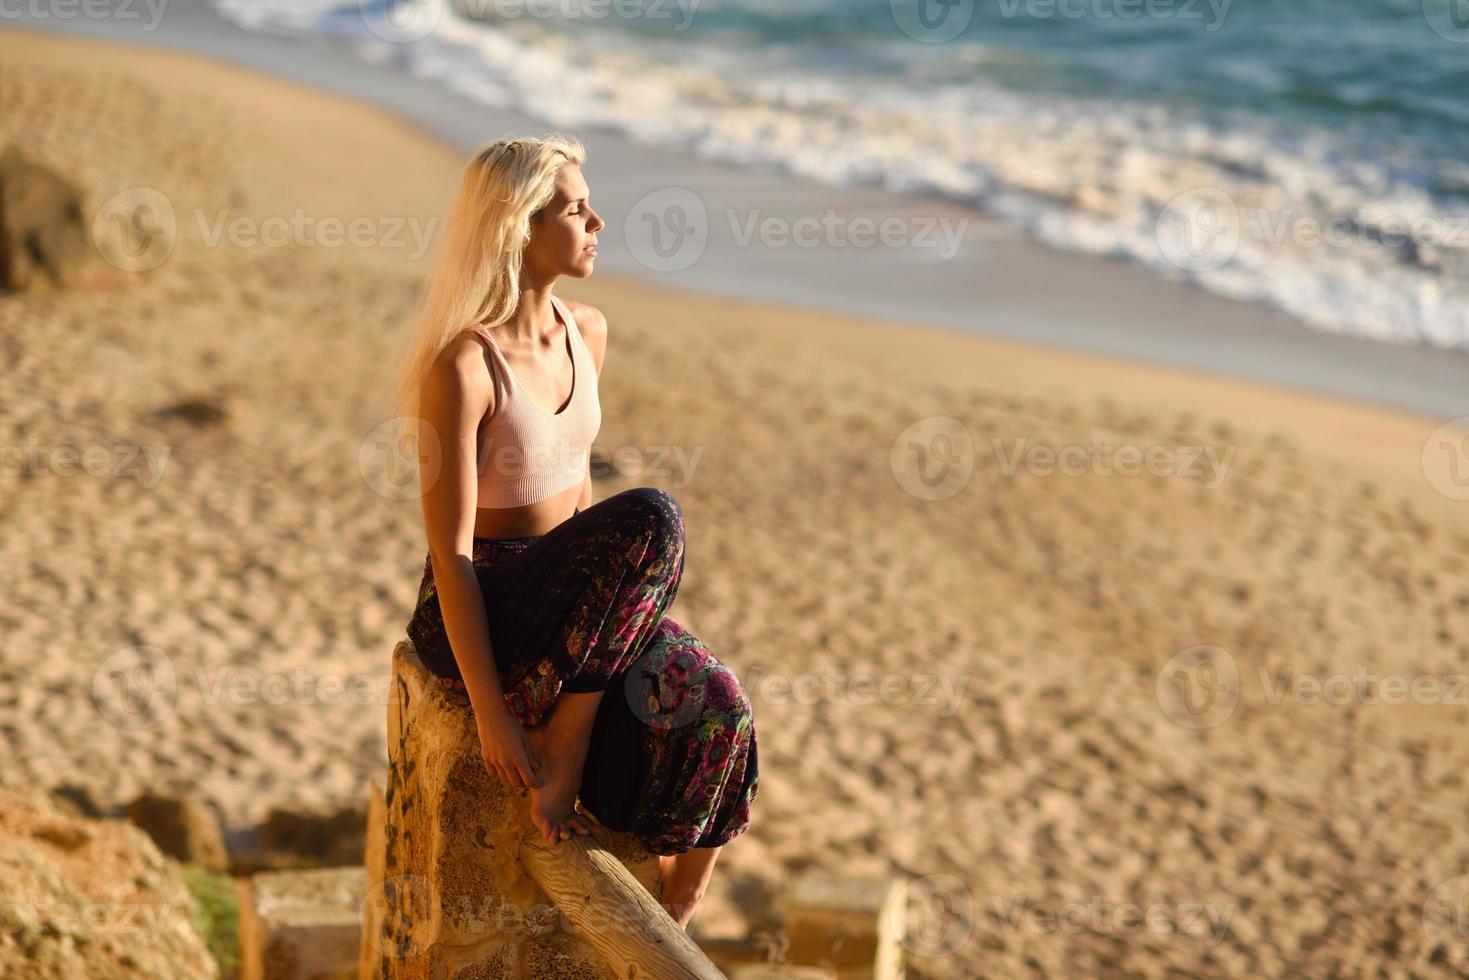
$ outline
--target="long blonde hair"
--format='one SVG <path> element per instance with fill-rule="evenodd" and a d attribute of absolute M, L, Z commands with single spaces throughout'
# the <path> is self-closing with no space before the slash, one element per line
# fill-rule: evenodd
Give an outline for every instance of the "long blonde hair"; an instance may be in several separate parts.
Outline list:
<path fill-rule="evenodd" d="M 498 139 L 481 144 L 467 165 L 455 198 L 448 211 L 412 330 L 399 362 L 401 366 L 391 395 L 389 414 L 407 422 L 406 431 L 417 436 L 420 392 L 425 374 L 445 347 L 464 329 L 478 325 L 488 330 L 509 320 L 518 308 L 523 254 L 530 237 L 531 219 L 552 200 L 559 172 L 568 165 L 581 165 L 587 156 L 583 144 L 574 138 L 550 135 Z"/>

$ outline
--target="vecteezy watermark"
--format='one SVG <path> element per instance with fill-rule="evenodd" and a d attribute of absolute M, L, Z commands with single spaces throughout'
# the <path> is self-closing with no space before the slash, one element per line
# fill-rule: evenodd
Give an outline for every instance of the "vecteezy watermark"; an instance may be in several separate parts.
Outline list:
<path fill-rule="evenodd" d="M 1202 23 L 1206 32 L 1215 32 L 1223 26 L 1232 0 L 997 0 L 997 6 L 1001 16 L 1007 19 L 1023 18 L 1032 20 L 1079 19 L 1130 21 L 1144 19 Z"/>
<path fill-rule="evenodd" d="M 1421 7 L 1425 19 L 1433 31 L 1443 38 L 1454 43 L 1469 44 L 1469 7 L 1464 0 L 1421 0 Z"/>
<path fill-rule="evenodd" d="M 1005 897 L 992 895 L 994 915 L 1008 933 L 1028 932 L 1040 934 L 1085 932 L 1102 935 L 1133 935 L 1138 933 L 1175 934 L 1202 939 L 1206 946 L 1216 946 L 1227 937 L 1230 920 L 1238 909 L 1234 903 L 1144 903 L 1110 901 L 1099 895 L 1084 901 L 1049 903 L 1032 902 L 1024 896 Z"/>
<path fill-rule="evenodd" d="M 942 260 L 952 259 L 957 253 L 970 220 L 966 215 L 955 222 L 947 216 L 923 215 L 845 215 L 830 207 L 820 215 L 789 216 L 764 214 L 757 208 L 743 215 L 736 209 L 725 209 L 735 246 L 747 249 L 754 241 L 766 248 L 806 248 L 827 247 L 837 249 L 872 247 L 930 249 Z"/>
<path fill-rule="evenodd" d="M 994 436 L 990 443 L 1001 475 L 1010 479 L 1022 471 L 1033 476 L 1126 476 L 1147 475 L 1196 479 L 1209 489 L 1217 489 L 1225 480 L 1236 448 L 1207 445 L 1115 445 L 1095 436 L 1087 444 L 1030 444 L 1028 437 L 1021 436 L 1009 441 Z M 907 426 L 894 441 L 889 452 L 890 469 L 898 485 L 912 495 L 929 501 L 953 497 L 967 485 L 977 464 L 974 438 L 965 423 L 948 416 L 932 416 Z"/>
<path fill-rule="evenodd" d="M 1240 689 L 1238 665 L 1232 655 L 1220 646 L 1200 645 L 1183 650 L 1171 656 L 1158 672 L 1155 685 L 1156 698 L 1165 716 L 1181 726 L 1193 729 L 1207 729 L 1221 724 L 1232 715 L 1239 701 Z"/>
<path fill-rule="evenodd" d="M 414 43 L 430 35 L 442 20 L 448 0 L 358 0 L 358 14 L 367 30 L 382 40 L 394 43 Z"/>
<path fill-rule="evenodd" d="M 957 254 L 971 220 L 965 216 L 957 220 L 937 215 L 885 215 L 847 214 L 831 207 L 818 214 L 793 215 L 727 208 L 722 211 L 734 247 L 849 249 L 881 247 L 926 250 L 945 262 Z M 671 187 L 655 191 L 636 201 L 623 225 L 624 240 L 632 257 L 651 271 L 668 272 L 689 268 L 702 257 L 711 235 L 711 216 L 701 197 L 686 187 Z"/>
<path fill-rule="evenodd" d="M 677 445 L 622 445 L 604 451 L 603 455 L 615 472 L 625 476 L 655 476 L 667 479 L 670 487 L 676 489 L 686 487 L 692 482 L 699 459 L 706 447 Z"/>
<path fill-rule="evenodd" d="M 249 248 L 258 247 L 339 248 L 345 245 L 357 248 L 409 249 L 408 257 L 415 260 L 422 257 L 428 250 L 438 219 L 432 218 L 425 222 L 414 216 L 371 216 L 360 215 L 345 219 L 339 216 L 311 216 L 298 206 L 290 216 L 270 216 L 263 219 L 244 215 L 231 215 L 229 209 L 218 209 L 211 216 L 201 209 L 195 209 L 194 219 L 205 247 L 217 247 L 223 242 L 236 247 Z"/>
<path fill-rule="evenodd" d="M 950 873 L 934 873 L 902 881 L 899 903 L 905 914 L 905 927 L 900 943 L 908 953 L 931 959 L 952 955 L 963 947 L 973 932 L 975 924 L 975 904 L 972 890 L 964 879 Z"/>
<path fill-rule="evenodd" d="M 1460 501 L 1469 501 L 1469 416 L 1464 416 L 1446 422 L 1432 433 L 1424 444 L 1421 456 L 1422 469 L 1430 486 L 1445 497 Z"/>
<path fill-rule="evenodd" d="M 115 194 L 102 204 L 93 217 L 91 228 L 93 244 L 104 259 L 115 267 L 127 272 L 143 272 L 158 268 L 168 259 L 174 248 L 177 232 L 176 216 L 171 201 L 159 190 L 149 187 L 133 187 Z"/>
<path fill-rule="evenodd" d="M 1271 705 L 1278 705 L 1287 700 L 1304 705 L 1326 704 L 1331 705 L 1359 704 L 1364 705 L 1469 705 L 1469 674 L 1409 673 L 1399 672 L 1379 673 L 1361 665 L 1351 672 L 1299 672 L 1288 666 L 1269 667 L 1260 664 L 1257 671 L 1266 702 Z"/>
<path fill-rule="evenodd" d="M 741 683 L 750 700 L 775 704 L 792 703 L 804 705 L 826 704 L 885 705 L 913 704 L 939 707 L 938 717 L 949 718 L 956 712 L 970 676 L 943 673 L 921 674 L 851 672 L 828 669 L 819 672 L 797 673 L 764 672 L 758 665 L 752 665 Z"/>
<path fill-rule="evenodd" d="M 1469 673 L 1381 671 L 1362 665 L 1350 670 L 1324 671 L 1302 671 L 1289 664 L 1256 664 L 1254 671 L 1264 705 L 1277 706 L 1287 702 L 1303 706 L 1328 705 L 1442 705 L 1463 706 L 1469 703 Z M 1241 697 L 1241 674 L 1235 657 L 1222 647 L 1203 645 L 1189 648 L 1170 657 L 1156 676 L 1156 696 L 1165 715 L 1177 724 L 1196 729 L 1215 727 L 1231 717 Z"/>
<path fill-rule="evenodd" d="M 1353 214 L 1329 215 L 1297 212 L 1291 209 L 1239 208 L 1229 192 L 1213 186 L 1189 189 L 1173 197 L 1158 214 L 1153 234 L 1160 253 L 1170 264 L 1187 271 L 1200 272 L 1221 268 L 1233 258 L 1244 239 L 1274 248 L 1290 245 L 1299 249 L 1329 249 L 1364 248 L 1388 249 L 1420 256 L 1451 248 L 1469 248 L 1469 214 L 1397 214 L 1358 208 Z"/>
<path fill-rule="evenodd" d="M 171 657 L 156 647 L 141 644 L 113 652 L 95 670 L 92 687 L 94 707 L 116 728 L 139 729 L 158 725 L 172 714 L 183 692 L 194 692 L 204 704 L 307 706 L 348 704 L 365 705 L 388 705 L 393 689 L 391 673 L 342 673 L 309 670 L 299 665 L 286 672 L 243 670 L 227 666 L 212 669 L 200 666 L 183 678 L 193 684 L 182 683 Z"/>
<path fill-rule="evenodd" d="M 43 931 L 71 937 L 126 937 L 145 946 L 152 946 L 166 933 L 174 933 L 182 927 L 192 928 L 193 908 L 191 903 L 148 902 L 75 902 L 32 899 L 0 902 L 0 934 Z"/>
<path fill-rule="evenodd" d="M 297 665 L 288 672 L 255 672 L 226 667 L 210 669 L 195 667 L 193 678 L 203 702 L 212 706 L 222 702 L 237 705 L 335 705 L 340 704 L 387 705 L 393 688 L 391 673 L 352 673 L 314 672 Z"/>
<path fill-rule="evenodd" d="M 967 486 L 975 467 L 975 450 L 972 435 L 962 421 L 948 416 L 933 416 L 918 421 L 905 428 L 892 443 L 889 456 L 890 470 L 899 486 L 913 496 L 927 500 L 939 500 L 954 496 Z"/>
<path fill-rule="evenodd" d="M 435 426 L 425 420 L 410 416 L 398 416 L 383 420 L 372 428 L 358 445 L 358 469 L 371 491 L 389 500 L 404 501 L 420 497 L 434 485 L 442 471 L 443 463 L 442 443 Z"/>
<path fill-rule="evenodd" d="M 465 943 L 496 936 L 545 937 L 552 934 L 631 935 L 656 939 L 656 925 L 636 903 L 623 902 L 614 890 L 590 895 L 567 908 L 550 901 L 523 904 L 484 889 L 457 891 L 452 895 L 440 894 L 428 877 L 407 873 L 388 878 L 381 884 L 368 889 L 359 907 L 369 913 L 363 918 L 380 926 L 367 937 L 371 948 L 379 954 L 405 956 L 424 949 L 435 932 L 433 923 L 448 921 L 456 923 L 456 933 Z"/>
<path fill-rule="evenodd" d="M 401 501 L 418 498 L 433 487 L 441 474 L 444 462 L 442 443 L 434 426 L 425 420 L 405 416 L 386 419 L 373 427 L 358 445 L 358 469 L 370 490 L 388 499 Z M 516 445 L 499 443 L 492 438 L 484 438 L 476 450 L 476 470 L 482 479 L 494 476 L 511 480 L 526 475 L 561 472 L 570 460 L 579 461 L 586 448 L 583 439 L 560 435 L 548 443 L 539 444 L 528 451 Z M 617 474 L 625 476 L 655 476 L 666 478 L 673 489 L 690 485 L 705 447 L 677 445 L 622 445 L 611 448 L 592 446 L 589 452 L 609 463 Z"/>
<path fill-rule="evenodd" d="M 80 18 L 90 20 L 139 20 L 146 16 L 147 20 L 140 29 L 146 32 L 154 31 L 160 22 L 169 0 L 0 0 L 0 20 L 17 20 L 23 18 L 35 21 L 53 20 L 72 21 Z"/>
<path fill-rule="evenodd" d="M 1055 19 L 1132 20 L 1147 19 L 1202 23 L 1205 31 L 1214 32 L 1223 26 L 1232 0 L 997 0 L 997 14 L 1005 19 L 1051 20 Z M 939 43 L 953 39 L 963 33 L 972 19 L 976 0 L 890 0 L 891 15 L 898 27 L 911 38 L 926 43 Z"/>
<path fill-rule="evenodd" d="M 693 190 L 683 187 L 668 187 L 651 192 L 635 202 L 623 224 L 624 241 L 631 255 L 648 270 L 660 272 L 680 271 L 693 265 L 702 255 L 707 246 L 710 228 L 707 210 L 702 199 Z"/>
<path fill-rule="evenodd" d="M 442 920 L 439 895 L 430 879 L 421 875 L 408 873 L 389 876 L 367 888 L 359 904 L 358 920 L 365 924 L 365 940 L 371 950 L 382 958 L 398 962 L 427 950 L 432 945 L 438 925 Z"/>
<path fill-rule="evenodd" d="M 481 20 L 506 21 L 525 18 L 551 21 L 606 20 L 612 18 L 624 20 L 672 21 L 674 31 L 682 32 L 688 29 L 699 5 L 699 0 L 458 0 L 457 6 L 460 15 Z"/>
<path fill-rule="evenodd" d="M 655 641 L 638 661 L 636 667 L 626 673 L 623 694 L 634 716 L 655 731 L 666 732 L 688 725 L 702 716 L 710 694 L 710 685 L 723 683 L 730 697 L 738 693 L 748 708 L 748 695 L 739 688 L 738 680 L 729 668 L 711 659 L 702 659 L 681 644 Z M 656 614 L 655 600 L 645 599 L 628 614 L 637 622 Z"/>
<path fill-rule="evenodd" d="M 1174 266 L 1189 272 L 1211 271 L 1224 265 L 1234 256 L 1241 239 L 1240 215 L 1232 197 L 1222 189 L 1215 187 L 1202 187 L 1185 191 L 1172 198 L 1159 213 L 1154 228 L 1155 241 L 1163 257 Z"/>
<path fill-rule="evenodd" d="M 891 14 L 899 29 L 912 38 L 924 43 L 941 43 L 959 36 L 967 27 L 973 17 L 975 0 L 890 0 Z"/>
<path fill-rule="evenodd" d="M 1025 436 L 1014 440 L 1012 448 L 1007 450 L 1002 439 L 995 437 L 991 441 L 1002 474 L 1010 478 L 1022 469 L 1031 475 L 1046 476 L 1056 474 L 1071 476 L 1133 476 L 1145 473 L 1156 476 L 1179 476 L 1199 478 L 1208 489 L 1217 489 L 1224 481 L 1236 447 L 1228 447 L 1221 453 L 1218 447 L 1210 445 L 1189 445 L 1115 446 L 1095 437 L 1087 445 L 1066 445 L 1055 447 L 1044 444 L 1030 446 Z"/>
<path fill-rule="evenodd" d="M 106 658 L 94 673 L 92 689 L 94 705 L 103 716 L 117 728 L 140 729 L 159 724 L 171 714 L 177 697 L 177 680 L 172 660 L 162 651 L 149 645 L 139 645 L 118 650 Z"/>
<path fill-rule="evenodd" d="M 0 446 L 0 477 L 51 474 L 59 476 L 85 475 L 112 478 L 127 477 L 136 479 L 143 488 L 152 489 L 161 481 L 171 446 L 97 445 L 87 446 L 30 444 L 22 446 Z"/>
<path fill-rule="evenodd" d="M 1469 873 L 1452 877 L 1439 884 L 1427 897 L 1421 909 L 1420 920 L 1425 933 L 1431 942 L 1450 950 L 1457 949 L 1461 952 L 1469 943 Z"/>

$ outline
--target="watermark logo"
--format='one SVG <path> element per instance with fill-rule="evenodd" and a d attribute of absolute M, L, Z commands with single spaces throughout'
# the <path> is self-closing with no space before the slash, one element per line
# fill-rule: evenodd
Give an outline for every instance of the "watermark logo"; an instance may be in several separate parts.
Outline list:
<path fill-rule="evenodd" d="M 1227 650 L 1216 646 L 1198 645 L 1176 653 L 1163 666 L 1156 677 L 1156 698 L 1165 715 L 1180 726 L 1198 730 L 1214 727 L 1223 723 L 1233 714 L 1240 698 L 1240 680 L 1237 662 Z"/>
<path fill-rule="evenodd" d="M 161 192 L 151 187 L 136 187 L 119 192 L 103 203 L 94 216 L 91 227 L 94 246 L 106 261 L 125 272 L 143 272 L 159 268 L 173 252 L 177 235 L 177 221 L 171 201 Z"/>
<path fill-rule="evenodd" d="M 624 685 L 625 696 L 634 715 L 655 731 L 664 732 L 683 727 L 699 718 L 704 709 L 710 675 L 707 661 L 703 664 L 695 664 L 692 657 L 677 644 L 655 643 L 627 674 Z"/>
<path fill-rule="evenodd" d="M 682 187 L 669 187 L 647 194 L 634 204 L 623 226 L 625 243 L 635 259 L 647 269 L 658 272 L 674 272 L 688 268 L 698 261 L 707 246 L 709 234 L 709 218 L 703 200 L 692 190 Z"/>
<path fill-rule="evenodd" d="M 428 37 L 442 20 L 447 0 L 358 0 L 358 13 L 366 29 L 381 40 L 393 43 L 413 43 Z"/>
<path fill-rule="evenodd" d="M 166 935 L 189 929 L 193 921 L 193 903 L 88 902 L 48 901 L 29 900 L 0 902 L 0 934 L 34 933 L 44 931 L 82 942 L 101 937 L 131 937 L 144 947 L 151 947 Z"/>
<path fill-rule="evenodd" d="M 89 20 L 139 20 L 148 17 L 139 30 L 149 33 L 157 29 L 169 0 L 0 0 L 0 20 L 17 20 L 23 18 L 40 21 L 47 20 L 72 21 L 81 18 Z"/>
<path fill-rule="evenodd" d="M 359 905 L 358 920 L 373 924 L 365 938 L 372 951 L 380 956 L 398 962 L 427 951 L 433 938 L 438 932 L 442 914 L 439 897 L 431 881 L 424 876 L 411 873 L 391 876 L 367 889 Z"/>
<path fill-rule="evenodd" d="M 461 16 L 484 21 L 508 21 L 526 18 L 560 22 L 592 20 L 605 20 L 611 17 L 628 20 L 675 21 L 672 28 L 676 33 L 688 30 L 700 0 L 457 0 L 457 11 Z"/>
<path fill-rule="evenodd" d="M 24 446 L 0 446 L 0 476 L 39 475 L 71 476 L 83 473 L 90 476 L 110 478 L 133 477 L 144 489 L 153 489 L 161 482 L 171 447 L 138 445 L 94 445 L 88 446 L 31 444 Z"/>
<path fill-rule="evenodd" d="M 1145 447 L 1132 445 L 1114 446 L 1094 437 L 1088 445 L 1073 444 L 1054 447 L 1045 444 L 1030 446 L 1025 436 L 1016 440 L 1008 451 L 999 437 L 991 440 L 1002 475 L 1012 477 L 1022 469 L 1033 475 L 1100 476 L 1133 476 L 1145 473 L 1155 476 L 1178 476 L 1198 478 L 1207 489 L 1216 489 L 1224 482 L 1235 448 L 1227 447 L 1221 452 L 1217 446 L 1193 445 L 1188 446 L 1154 445 Z"/>
<path fill-rule="evenodd" d="M 1353 673 L 1337 672 L 1327 673 L 1297 672 L 1286 665 L 1272 670 L 1261 664 L 1256 669 L 1266 702 L 1274 707 L 1288 699 L 1296 704 L 1309 705 L 1325 704 L 1341 706 L 1349 704 L 1372 705 L 1380 704 L 1449 705 L 1463 706 L 1469 703 L 1465 692 L 1469 685 L 1469 675 L 1424 673 L 1412 674 L 1398 672 L 1381 674 L 1360 665 Z"/>
<path fill-rule="evenodd" d="M 1023 931 L 1041 934 L 1063 933 L 1072 934 L 1085 932 L 1096 935 L 1131 935 L 1143 932 L 1167 935 L 1184 935 L 1203 939 L 1206 946 L 1216 946 L 1227 937 L 1230 920 L 1237 909 L 1234 904 L 1188 903 L 1183 904 L 1114 902 L 1097 895 L 1088 900 L 1055 904 L 1030 902 L 1025 896 L 1016 896 L 1007 903 L 1001 896 L 993 896 L 994 912 L 1006 931 L 1012 933 Z"/>
<path fill-rule="evenodd" d="M 924 500 L 939 500 L 955 496 L 969 483 L 975 464 L 975 454 L 972 434 L 961 420 L 946 416 L 933 416 L 915 422 L 900 433 L 890 448 L 890 469 L 899 486 L 912 495 Z"/>
<path fill-rule="evenodd" d="M 92 689 L 93 701 L 98 711 L 116 727 L 126 729 L 142 729 L 159 724 L 172 713 L 177 694 L 177 680 L 171 658 L 155 647 L 140 645 L 119 650 L 106 658 L 94 673 Z"/>
<path fill-rule="evenodd" d="M 961 950 L 973 932 L 975 923 L 975 903 L 972 891 L 961 877 L 946 873 L 936 873 L 903 882 L 900 892 L 900 905 L 906 916 L 906 928 L 900 945 L 908 952 L 919 957 L 932 959 L 950 955 Z"/>
<path fill-rule="evenodd" d="M 1431 942 L 1449 949 L 1458 948 L 1462 950 L 1469 942 L 1469 875 L 1459 875 L 1440 883 L 1426 899 L 1421 911 L 1421 921 L 1425 932 Z"/>
<path fill-rule="evenodd" d="M 1222 189 L 1215 187 L 1203 187 L 1189 190 L 1177 195 L 1166 204 L 1155 222 L 1155 241 L 1161 254 L 1173 265 L 1183 270 L 1195 272 L 1211 271 L 1224 265 L 1233 257 L 1240 243 L 1241 227 L 1239 212 L 1232 198 Z"/>
<path fill-rule="evenodd" d="M 957 255 L 970 222 L 968 216 L 953 222 L 948 216 L 914 215 L 887 215 L 882 217 L 843 214 L 830 207 L 821 214 L 792 217 L 764 214 L 759 208 L 742 215 L 735 209 L 727 209 L 726 214 L 735 245 L 744 249 L 757 242 L 764 248 L 814 248 L 821 247 L 837 249 L 882 247 L 932 250 L 940 260 L 948 261 Z"/>
<path fill-rule="evenodd" d="M 1446 40 L 1454 43 L 1469 44 L 1469 0 L 1422 0 L 1421 6 L 1425 19 L 1433 31 Z"/>
<path fill-rule="evenodd" d="M 959 36 L 967 28 L 974 14 L 974 0 L 891 0 L 890 4 L 892 19 L 902 31 L 911 38 L 923 43 L 943 43 Z"/>
<path fill-rule="evenodd" d="M 403 501 L 417 498 L 436 482 L 441 472 L 443 463 L 441 442 L 434 426 L 424 420 L 409 416 L 401 416 L 385 420 L 376 425 L 358 445 L 358 468 L 368 487 L 375 493 L 389 500 Z"/>
<path fill-rule="evenodd" d="M 1452 500 L 1463 501 L 1469 500 L 1469 415 L 1446 422 L 1432 433 L 1424 445 L 1421 456 L 1422 469 L 1429 484 L 1436 491 Z"/>
<path fill-rule="evenodd" d="M 223 243 L 242 248 L 264 247 L 339 248 L 345 245 L 357 248 L 405 249 L 411 261 L 420 258 L 428 251 L 438 218 L 432 218 L 425 222 L 414 216 L 376 216 L 358 215 L 345 219 L 337 215 L 314 216 L 297 207 L 289 217 L 279 215 L 260 218 L 244 215 L 231 215 L 230 209 L 217 209 L 211 216 L 201 209 L 196 209 L 194 219 L 201 240 L 206 247 L 214 248 Z"/>

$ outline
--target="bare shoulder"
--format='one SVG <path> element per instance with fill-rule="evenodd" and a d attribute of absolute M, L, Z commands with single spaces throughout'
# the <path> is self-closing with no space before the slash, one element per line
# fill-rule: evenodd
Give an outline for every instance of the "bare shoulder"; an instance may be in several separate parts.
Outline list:
<path fill-rule="evenodd" d="M 426 400 L 455 412 L 479 416 L 493 410 L 494 388 L 486 358 L 484 341 L 474 335 L 473 331 L 466 330 L 449 342 L 436 358 L 424 380 L 423 394 Z"/>
<path fill-rule="evenodd" d="M 599 309 L 592 305 L 572 300 L 565 300 L 589 349 L 592 353 L 599 375 L 604 361 L 608 332 L 608 325 L 606 317 Z"/>

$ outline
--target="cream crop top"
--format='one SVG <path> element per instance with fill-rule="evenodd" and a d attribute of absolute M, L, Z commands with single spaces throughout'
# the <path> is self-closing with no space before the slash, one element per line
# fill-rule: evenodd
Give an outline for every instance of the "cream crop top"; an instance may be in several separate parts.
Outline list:
<path fill-rule="evenodd" d="M 553 295 L 550 302 L 566 326 L 566 338 L 573 369 L 573 388 L 565 409 L 552 415 L 533 402 L 520 386 L 489 330 L 478 328 L 475 333 L 486 339 L 498 371 L 492 371 L 496 402 L 494 410 L 481 427 L 481 440 L 478 446 L 478 508 L 509 508 L 535 503 L 578 484 L 587 476 L 590 445 L 599 431 L 601 418 L 595 363 L 567 306 Z"/>

